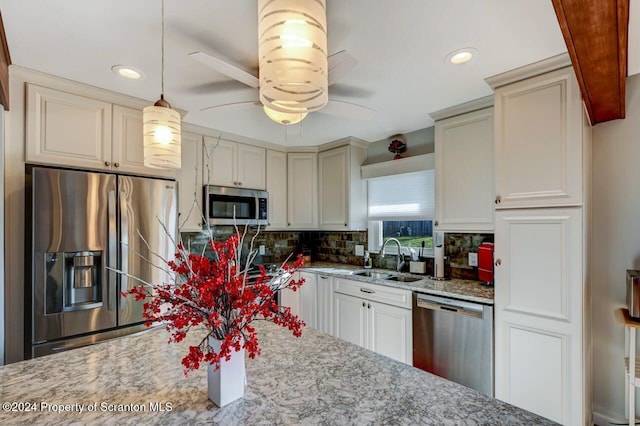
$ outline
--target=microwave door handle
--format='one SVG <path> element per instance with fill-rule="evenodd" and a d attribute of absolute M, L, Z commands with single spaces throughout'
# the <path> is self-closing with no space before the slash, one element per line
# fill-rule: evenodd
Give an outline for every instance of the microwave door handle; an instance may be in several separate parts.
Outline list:
<path fill-rule="evenodd" d="M 127 296 L 122 296 L 122 292 L 129 290 L 129 277 L 124 274 L 129 274 L 128 266 L 129 244 L 129 237 L 128 233 L 129 225 L 128 209 L 127 194 L 122 190 L 119 195 L 120 195 L 120 267 L 122 272 L 120 275 L 120 293 L 124 300 Z"/>

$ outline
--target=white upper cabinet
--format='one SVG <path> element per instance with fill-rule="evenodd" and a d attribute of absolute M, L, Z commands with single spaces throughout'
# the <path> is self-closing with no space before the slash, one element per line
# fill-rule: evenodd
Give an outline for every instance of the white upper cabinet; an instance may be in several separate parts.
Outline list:
<path fill-rule="evenodd" d="M 318 173 L 316 153 L 288 153 L 287 156 L 287 198 L 288 220 L 287 224 L 289 229 L 318 229 L 318 188 L 317 179 Z"/>
<path fill-rule="evenodd" d="M 207 157 L 209 168 L 202 173 L 206 179 L 208 171 L 210 177 L 210 184 L 224 186 L 246 188 L 264 190 L 266 187 L 266 150 L 263 148 L 220 139 L 207 138 L 206 143 Z"/>
<path fill-rule="evenodd" d="M 183 132 L 181 149 L 182 153 L 182 166 L 177 174 L 177 178 L 179 195 L 179 225 L 181 231 L 201 231 L 203 226 L 202 211 L 202 198 L 203 194 L 202 189 L 203 185 L 202 180 L 202 139 L 200 135 L 191 133 Z"/>
<path fill-rule="evenodd" d="M 360 178 L 360 167 L 366 156 L 366 150 L 362 147 L 352 145 L 337 148 L 318 153 L 319 175 L 319 227 L 323 230 L 363 230 L 367 228 L 366 196 L 366 182 Z"/>
<path fill-rule="evenodd" d="M 111 134 L 112 104 L 97 100 L 27 83 L 27 96 L 26 161 L 32 163 L 53 164 L 84 168 L 111 170 L 112 157 L 111 146 Z"/>
<path fill-rule="evenodd" d="M 267 150 L 266 155 L 266 189 L 269 194 L 268 213 L 268 220 L 269 222 L 268 229 L 287 229 L 287 153 L 271 150 Z"/>
<path fill-rule="evenodd" d="M 117 105 L 113 105 L 113 112 L 112 155 L 112 170 L 125 173 L 144 175 L 163 176 L 168 178 L 172 178 L 176 177 L 176 171 L 168 169 L 153 169 L 144 166 L 143 118 L 142 110 Z"/>
<path fill-rule="evenodd" d="M 144 167 L 144 154 L 142 124 L 142 111 L 138 109 L 117 105 L 87 97 L 27 83 L 27 130 L 26 161 L 32 163 L 62 165 L 86 169 L 94 169 L 117 172 L 174 178 L 175 171 Z"/>
<path fill-rule="evenodd" d="M 486 108 L 435 122 L 435 162 L 436 184 L 436 216 L 434 225 L 438 231 L 492 231 L 494 226 L 493 214 L 494 210 L 493 151 L 493 129 L 494 125 L 493 108 Z"/>
<path fill-rule="evenodd" d="M 538 207 L 545 206 L 577 206 L 582 204 L 583 175 L 582 98 L 572 68 L 567 67 L 495 89 L 495 178 L 496 208 Z"/>

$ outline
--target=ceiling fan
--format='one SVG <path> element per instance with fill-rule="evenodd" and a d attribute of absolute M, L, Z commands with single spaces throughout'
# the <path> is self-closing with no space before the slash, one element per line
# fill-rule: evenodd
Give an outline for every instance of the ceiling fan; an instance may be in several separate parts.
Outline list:
<path fill-rule="evenodd" d="M 227 76 L 255 89 L 259 89 L 259 79 L 254 75 L 227 61 L 216 53 L 206 53 L 199 51 L 188 54 L 191 58 Z M 376 113 L 376 111 L 361 105 L 348 102 L 329 99 L 328 103 L 321 109 L 317 111 L 326 114 L 345 118 L 365 120 L 371 119 Z M 340 79 L 357 65 L 357 60 L 345 50 L 343 50 L 327 57 L 328 65 L 328 84 L 331 85 Z M 237 110 L 255 107 L 262 107 L 262 103 L 258 100 L 252 101 L 238 102 L 212 106 L 202 109 L 201 111 L 209 110 L 226 111 Z M 265 112 L 273 120 L 285 125 L 291 124 L 301 121 L 304 116 L 297 117 L 293 114 L 279 115 L 278 111 L 272 111 L 278 115 L 271 116 L 269 108 L 265 108 Z"/>

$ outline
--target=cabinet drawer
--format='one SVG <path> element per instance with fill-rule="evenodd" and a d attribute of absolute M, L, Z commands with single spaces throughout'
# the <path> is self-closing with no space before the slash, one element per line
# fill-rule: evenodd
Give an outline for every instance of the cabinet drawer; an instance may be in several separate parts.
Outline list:
<path fill-rule="evenodd" d="M 341 293 L 387 304 L 404 308 L 411 309 L 412 306 L 411 291 L 369 283 L 359 281 L 340 279 L 336 279 L 335 288 L 335 292 Z"/>

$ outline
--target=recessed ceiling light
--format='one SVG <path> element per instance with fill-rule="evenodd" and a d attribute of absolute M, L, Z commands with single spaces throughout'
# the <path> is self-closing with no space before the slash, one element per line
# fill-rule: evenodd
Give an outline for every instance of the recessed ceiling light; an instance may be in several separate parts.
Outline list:
<path fill-rule="evenodd" d="M 143 78 L 143 73 L 133 67 L 124 65 L 114 65 L 111 69 L 115 74 L 125 78 L 135 80 Z"/>
<path fill-rule="evenodd" d="M 473 57 L 477 55 L 477 50 L 473 48 L 462 48 L 464 49 L 459 49 L 449 53 L 445 58 L 445 62 L 450 63 L 457 65 L 463 64 L 469 62 Z"/>

